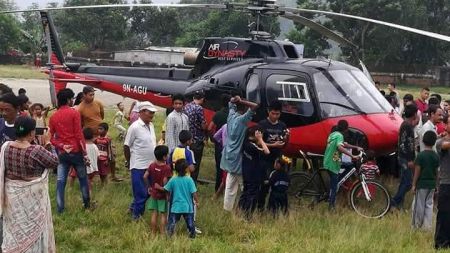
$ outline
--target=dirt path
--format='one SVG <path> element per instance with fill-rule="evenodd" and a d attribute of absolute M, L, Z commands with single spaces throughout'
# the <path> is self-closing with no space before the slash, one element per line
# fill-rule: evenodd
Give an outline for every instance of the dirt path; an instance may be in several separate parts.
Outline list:
<path fill-rule="evenodd" d="M 32 102 L 39 102 L 45 105 L 51 105 L 48 80 L 32 79 L 20 79 L 4 78 L 0 78 L 0 83 L 6 84 L 13 89 L 16 94 L 19 88 L 25 88 L 27 92 L 26 94 Z M 105 106 L 111 107 L 115 105 L 119 102 L 124 102 L 126 108 L 128 108 L 133 100 L 127 98 L 123 98 L 122 96 L 108 92 L 100 90 L 96 92 L 96 98 L 100 100 Z M 70 83 L 67 87 L 72 89 L 76 93 L 81 92 L 84 85 L 74 83 Z"/>

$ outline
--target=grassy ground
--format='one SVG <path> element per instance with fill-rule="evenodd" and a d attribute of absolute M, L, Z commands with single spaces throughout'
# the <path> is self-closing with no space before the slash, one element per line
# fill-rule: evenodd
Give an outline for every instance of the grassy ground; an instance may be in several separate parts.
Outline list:
<path fill-rule="evenodd" d="M 410 213 L 396 211 L 379 220 L 370 220 L 359 217 L 342 202 L 338 207 L 337 213 L 332 214 L 328 213 L 325 202 L 313 211 L 307 209 L 291 210 L 289 216 L 276 219 L 264 214 L 256 217 L 249 223 L 237 215 L 225 212 L 222 208 L 222 200 L 211 200 L 214 185 L 199 185 L 200 206 L 198 213 L 198 225 L 204 232 L 194 240 L 188 239 L 184 223 L 180 221 L 177 230 L 177 234 L 172 240 L 160 235 L 151 235 L 149 227 L 149 213 L 146 213 L 142 220 L 134 222 L 126 212 L 132 197 L 128 172 L 124 168 L 121 144 L 116 140 L 119 174 L 126 180 L 120 183 L 110 183 L 101 189 L 98 180 L 94 186 L 93 199 L 98 202 L 98 208 L 92 211 L 83 211 L 80 193 L 76 184 L 74 188 L 68 187 L 66 194 L 66 212 L 58 216 L 55 211 L 55 177 L 52 178 L 50 186 L 57 248 L 59 252 L 334 252 L 433 252 L 433 236 L 432 232 L 412 231 L 410 227 Z M 212 148 L 208 148 L 205 153 L 200 174 L 202 178 L 213 179 L 214 167 Z M 156 118 L 156 130 L 160 127 L 163 117 L 161 112 Z M 108 109 L 107 118 L 110 123 L 114 111 Z M 117 132 L 113 128 L 110 132 L 113 137 L 117 136 Z M 388 182 L 392 187 L 396 182 Z M 344 199 L 343 194 L 339 198 Z"/>
<path fill-rule="evenodd" d="M 57 216 L 55 209 L 55 199 L 56 177 L 52 176 L 50 183 L 50 193 L 54 212 L 53 219 L 58 252 L 269 252 L 433 252 L 433 232 L 412 231 L 410 227 L 410 212 L 393 211 L 380 220 L 370 220 L 362 218 L 348 208 L 344 201 L 340 201 L 337 213 L 332 214 L 328 213 L 325 202 L 313 211 L 308 209 L 290 210 L 290 216 L 275 219 L 268 215 L 255 216 L 252 222 L 245 221 L 238 215 L 225 212 L 222 208 L 222 200 L 211 200 L 214 185 L 199 185 L 200 206 L 198 213 L 198 225 L 204 232 L 194 240 L 188 240 L 183 221 L 179 223 L 176 237 L 169 239 L 160 235 L 151 235 L 149 227 L 149 213 L 141 221 L 133 222 L 127 212 L 132 197 L 129 173 L 124 167 L 122 144 L 116 140 L 117 133 L 115 129 L 111 129 L 110 133 L 115 139 L 118 157 L 118 174 L 126 180 L 117 184 L 111 182 L 102 188 L 98 181 L 94 184 L 93 199 L 99 204 L 96 210 L 83 212 L 81 198 L 77 183 L 73 188 L 68 186 L 66 192 L 66 213 Z M 46 76 L 27 66 L 10 66 L 0 65 L 0 78 L 46 78 Z M 214 173 L 213 148 L 206 148 L 200 174 L 201 178 L 213 179 Z M 406 93 L 411 93 L 417 98 L 421 87 L 409 86 L 399 86 L 398 89 L 402 96 Z M 449 99 L 449 89 L 442 87 L 432 87 L 432 93 L 437 92 Z M 164 114 L 158 113 L 155 120 L 156 129 L 160 129 Z M 392 194 L 398 181 L 387 180 L 389 186 Z M 107 121 L 111 124 L 113 111 L 107 110 Z M 409 194 L 407 203 L 408 207 L 412 198 Z M 344 199 L 344 194 L 337 198 Z"/>
<path fill-rule="evenodd" d="M 38 69 L 31 67 L 27 65 L 0 65 L 0 78 L 8 78 L 29 79 L 46 79 L 49 77 L 45 74 L 41 73 Z"/>

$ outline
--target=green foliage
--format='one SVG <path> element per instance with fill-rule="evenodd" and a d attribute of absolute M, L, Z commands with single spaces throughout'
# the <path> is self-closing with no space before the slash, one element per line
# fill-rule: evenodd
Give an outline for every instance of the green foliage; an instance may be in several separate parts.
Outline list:
<path fill-rule="evenodd" d="M 182 35 L 176 39 L 176 44 L 182 46 L 196 46 L 199 41 L 206 37 L 249 37 L 249 32 L 248 23 L 253 19 L 245 13 L 240 12 L 236 12 L 211 11 L 208 15 L 206 19 L 199 22 L 191 22 L 186 24 Z M 261 26 L 264 27 L 264 30 L 272 33 L 276 36 L 278 36 L 280 32 L 279 24 L 276 18 L 263 18 L 261 22 Z"/>
<path fill-rule="evenodd" d="M 42 29 L 40 16 L 38 12 L 23 12 L 22 15 L 23 20 L 20 24 L 21 30 L 21 38 L 19 46 L 21 50 L 25 53 L 30 53 L 33 55 L 41 51 L 41 38 L 43 34 Z M 29 9 L 38 9 L 39 5 L 36 3 L 34 3 L 27 8 Z"/>
<path fill-rule="evenodd" d="M 179 35 L 181 29 L 178 19 L 178 13 L 175 9 L 163 8 L 159 9 L 157 8 L 150 7 L 146 8 L 135 8 L 129 12 L 129 17 L 131 24 L 131 32 L 141 39 L 136 41 L 141 48 L 149 45 L 164 46 L 173 45 L 177 36 Z M 151 3 L 151 0 L 141 0 L 140 3 Z"/>
<path fill-rule="evenodd" d="M 19 25 L 17 21 L 13 15 L 6 14 L 2 14 L 0 17 L 0 54 L 5 54 L 10 48 L 18 49 L 16 42 L 20 39 L 20 30 Z M 0 10 L 7 10 L 14 9 L 14 2 L 6 0 L 0 0 Z"/>
<path fill-rule="evenodd" d="M 325 25 L 340 33 L 359 47 L 358 54 L 371 68 L 384 69 L 391 71 L 424 71 L 429 65 L 442 65 L 450 59 L 449 51 L 450 47 L 449 43 L 383 26 L 355 20 L 342 18 L 325 18 L 318 15 L 304 15 L 307 17 L 316 19 Z M 421 1 L 417 0 L 378 0 L 374 1 L 364 0 L 352 0 L 348 1 L 334 0 L 323 1 L 319 0 L 298 0 L 299 7 L 306 8 L 327 10 L 361 16 L 380 20 L 444 34 L 450 34 L 450 12 L 448 8 L 450 1 L 444 0 Z M 316 35 L 304 33 L 305 41 L 315 40 Z M 314 48 L 326 49 L 321 41 L 314 43 Z M 352 52 L 347 48 L 342 48 L 343 53 L 347 55 Z M 301 26 L 297 26 L 298 30 L 309 30 Z M 394 65 L 398 69 L 393 69 Z"/>
<path fill-rule="evenodd" d="M 55 22 L 60 30 L 61 38 L 62 40 L 73 41 L 79 41 L 87 45 L 89 50 L 94 50 L 98 49 L 105 50 L 113 50 L 127 39 L 127 16 L 128 10 L 123 8 L 105 8 L 103 9 L 87 9 L 69 10 L 58 12 L 55 16 Z M 113 4 L 122 4 L 127 2 L 124 0 L 66 0 L 63 6 L 90 5 Z"/>

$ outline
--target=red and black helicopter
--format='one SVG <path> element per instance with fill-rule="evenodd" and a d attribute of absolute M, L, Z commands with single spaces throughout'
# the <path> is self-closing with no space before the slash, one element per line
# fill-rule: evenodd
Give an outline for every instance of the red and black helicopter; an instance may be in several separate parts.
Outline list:
<path fill-rule="evenodd" d="M 342 118 L 349 122 L 353 143 L 373 150 L 379 155 L 386 155 L 396 150 L 398 132 L 402 119 L 374 86 L 368 73 L 362 63 L 362 70 L 342 62 L 320 58 L 312 59 L 301 59 L 293 43 L 286 41 L 272 40 L 270 34 L 259 30 L 259 22 L 261 15 L 275 15 L 284 17 L 309 27 L 344 46 L 357 47 L 336 33 L 313 21 L 303 17 L 298 13 L 312 13 L 356 19 L 396 28 L 450 42 L 450 37 L 399 25 L 352 15 L 322 11 L 280 7 L 272 0 L 255 0 L 246 5 L 240 4 L 136 4 L 77 6 L 31 10 L 26 11 L 39 11 L 45 34 L 49 59 L 48 70 L 52 98 L 56 92 L 72 82 L 90 85 L 99 89 L 143 101 L 150 101 L 158 106 L 171 107 L 171 96 L 178 93 L 189 95 L 201 90 L 206 94 L 205 113 L 209 121 L 220 105 L 220 95 L 224 93 L 240 92 L 246 99 L 256 102 L 261 106 L 253 120 L 256 122 L 266 117 L 267 105 L 274 100 L 279 100 L 284 105 L 281 118 L 289 127 L 291 135 L 289 144 L 285 147 L 285 154 L 296 157 L 299 150 L 323 154 L 329 132 Z M 129 67 L 92 66 L 66 62 L 49 11 L 63 9 L 143 7 L 157 7 L 231 9 L 250 12 L 256 17 L 256 31 L 251 32 L 251 38 L 206 38 L 195 57 L 187 57 L 193 68 L 151 68 Z M 4 11 L 3 13 L 22 12 L 20 11 Z"/>

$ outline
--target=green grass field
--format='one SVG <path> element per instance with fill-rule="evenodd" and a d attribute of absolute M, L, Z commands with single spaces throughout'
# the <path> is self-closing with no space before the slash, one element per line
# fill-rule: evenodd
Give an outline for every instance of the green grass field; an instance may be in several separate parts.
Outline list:
<path fill-rule="evenodd" d="M 225 212 L 222 208 L 222 199 L 212 200 L 214 185 L 199 185 L 200 206 L 198 210 L 198 225 L 204 233 L 193 240 L 188 239 L 183 220 L 179 223 L 176 236 L 170 240 L 164 236 L 151 234 L 149 226 L 149 212 L 139 221 L 133 221 L 126 211 L 132 198 L 129 176 L 123 165 L 122 144 L 116 141 L 118 159 L 119 175 L 126 179 L 121 183 L 111 183 L 102 188 L 97 179 L 93 191 L 93 198 L 99 205 L 94 211 L 83 211 L 80 193 L 77 184 L 72 188 L 68 187 L 66 194 L 66 212 L 58 216 L 55 211 L 55 177 L 52 178 L 50 186 L 57 248 L 59 252 L 334 252 L 433 252 L 433 232 L 412 231 L 410 227 L 410 212 L 393 211 L 382 219 L 374 220 L 364 219 L 349 209 L 345 201 L 340 201 L 337 213 L 330 214 L 324 202 L 315 209 L 290 210 L 290 216 L 276 219 L 264 214 L 254 217 L 253 221 L 247 222 L 238 215 Z M 212 148 L 206 148 L 200 174 L 202 178 L 213 179 L 214 165 Z M 159 129 L 164 116 L 160 112 L 155 119 L 156 129 Z M 107 118 L 110 122 L 114 111 L 107 110 Z M 391 188 L 397 183 L 392 180 L 387 181 Z M 109 132 L 113 137 L 117 136 L 117 132 L 113 129 Z M 338 196 L 341 200 L 346 197 L 342 194 Z M 411 197 L 409 196 L 408 207 Z"/>
<path fill-rule="evenodd" d="M 29 66 L 27 65 L 0 65 L 0 78 L 8 78 L 29 79 L 45 79 L 49 77 L 46 74 L 42 73 L 37 69 Z"/>
<path fill-rule="evenodd" d="M 199 185 L 200 206 L 198 210 L 197 224 L 204 233 L 193 240 L 188 239 L 183 220 L 179 223 L 176 236 L 170 239 L 162 235 L 154 235 L 150 233 L 148 212 L 141 221 L 133 221 L 127 211 L 129 204 L 132 199 L 130 179 L 128 172 L 124 167 L 122 144 L 116 140 L 117 132 L 112 128 L 109 133 L 114 138 L 117 149 L 118 174 L 126 180 L 117 184 L 112 182 L 101 188 L 98 177 L 94 186 L 92 198 L 99 204 L 94 211 L 84 211 L 77 182 L 73 188 L 66 186 L 66 212 L 60 216 L 55 213 L 56 203 L 55 197 L 56 177 L 52 176 L 50 180 L 50 194 L 54 213 L 53 217 L 56 241 L 58 252 L 231 252 L 406 252 L 433 252 L 433 232 L 412 231 L 410 227 L 410 212 L 392 211 L 382 219 L 370 220 L 360 217 L 347 206 L 345 195 L 341 194 L 337 212 L 332 214 L 327 211 L 326 203 L 321 203 L 315 210 L 303 209 L 291 209 L 289 216 L 276 219 L 264 214 L 257 216 L 250 222 L 244 220 L 239 215 L 225 212 L 222 208 L 223 199 L 211 200 L 214 189 L 213 185 Z M 0 66 L 0 78 L 46 78 L 46 76 L 27 66 Z M 200 174 L 200 178 L 213 179 L 214 169 L 213 149 L 209 146 L 205 151 Z M 398 86 L 401 96 L 408 92 L 417 97 L 421 87 L 411 86 Z M 433 87 L 432 92 L 438 92 L 448 98 L 449 88 Z M 157 113 L 155 120 L 157 133 L 163 120 L 163 113 Z M 397 184 L 396 180 L 384 180 L 393 194 Z M 110 108 L 107 112 L 107 122 L 111 123 L 114 111 Z M 408 195 L 407 207 L 411 202 L 411 194 Z"/>

